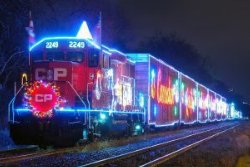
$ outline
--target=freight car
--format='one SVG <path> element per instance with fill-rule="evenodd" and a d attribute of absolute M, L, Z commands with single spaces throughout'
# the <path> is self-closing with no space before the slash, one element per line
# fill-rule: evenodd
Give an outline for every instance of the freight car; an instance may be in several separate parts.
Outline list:
<path fill-rule="evenodd" d="M 129 135 L 136 135 L 144 132 L 144 128 L 170 126 L 183 124 L 204 123 L 214 121 L 219 121 L 234 118 L 235 114 L 234 106 L 229 106 L 225 98 L 216 93 L 164 62 L 149 54 L 130 53 L 126 54 L 106 46 L 96 44 L 92 38 L 80 36 L 74 37 L 51 37 L 42 39 L 30 47 L 30 66 L 29 81 L 23 84 L 9 104 L 9 115 L 10 135 L 16 143 L 66 145 L 73 144 L 80 139 L 87 139 L 92 140 L 94 136 L 105 137 L 122 134 Z"/>

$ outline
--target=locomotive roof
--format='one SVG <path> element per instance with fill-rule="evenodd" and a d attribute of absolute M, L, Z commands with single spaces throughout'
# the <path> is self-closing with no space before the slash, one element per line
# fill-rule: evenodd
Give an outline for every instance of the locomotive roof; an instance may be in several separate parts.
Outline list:
<path fill-rule="evenodd" d="M 29 51 L 31 51 L 42 43 L 46 41 L 53 40 L 77 40 L 84 41 L 98 49 L 100 49 L 100 46 L 96 44 L 93 40 L 87 39 L 76 37 L 46 37 L 42 39 L 37 42 L 29 48 Z"/>
<path fill-rule="evenodd" d="M 29 51 L 31 51 L 42 43 L 46 41 L 53 40 L 75 40 L 84 41 L 96 48 L 99 49 L 101 49 L 106 53 L 110 55 L 112 54 L 110 53 L 116 53 L 120 54 L 124 56 L 128 56 L 126 54 L 118 50 L 111 48 L 110 48 L 105 45 L 101 45 L 101 46 L 95 43 L 93 40 L 84 38 L 74 37 L 66 37 L 68 36 L 63 37 L 59 36 L 60 37 L 46 37 L 40 40 L 33 45 L 29 48 Z"/>

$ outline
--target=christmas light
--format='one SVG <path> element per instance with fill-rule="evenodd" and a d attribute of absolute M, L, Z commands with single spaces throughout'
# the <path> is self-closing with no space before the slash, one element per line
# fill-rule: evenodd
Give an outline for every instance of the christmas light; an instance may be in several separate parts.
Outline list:
<path fill-rule="evenodd" d="M 35 81 L 34 83 L 30 83 L 25 89 L 24 99 L 26 100 L 27 105 L 35 116 L 41 118 L 47 117 L 51 117 L 52 115 L 52 110 L 55 108 L 59 108 L 64 102 L 65 104 L 65 100 L 62 99 L 60 95 L 59 88 L 58 88 L 52 83 L 45 83 L 41 81 Z"/>

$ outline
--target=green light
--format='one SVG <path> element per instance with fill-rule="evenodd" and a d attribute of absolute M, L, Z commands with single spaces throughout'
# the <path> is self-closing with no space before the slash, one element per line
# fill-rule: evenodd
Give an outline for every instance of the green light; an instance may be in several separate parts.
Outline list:
<path fill-rule="evenodd" d="M 181 84 L 181 89 L 184 90 L 185 86 L 183 82 Z"/>
<path fill-rule="evenodd" d="M 87 139 L 87 130 L 85 128 L 83 131 L 83 139 Z"/>
<path fill-rule="evenodd" d="M 136 132 L 137 131 L 141 130 L 141 126 L 140 125 L 136 125 L 135 128 Z"/>
<path fill-rule="evenodd" d="M 178 78 L 175 82 L 175 85 L 178 86 L 179 84 Z"/>
<path fill-rule="evenodd" d="M 175 105 L 173 111 L 174 109 L 174 115 L 177 116 L 177 107 Z"/>
<path fill-rule="evenodd" d="M 100 114 L 100 120 L 98 121 L 103 122 L 107 119 L 105 118 L 107 118 L 105 114 L 101 113 Z"/>

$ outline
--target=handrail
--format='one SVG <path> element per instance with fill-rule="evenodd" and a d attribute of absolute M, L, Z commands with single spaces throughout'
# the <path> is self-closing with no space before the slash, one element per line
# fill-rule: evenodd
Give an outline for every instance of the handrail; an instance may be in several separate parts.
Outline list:
<path fill-rule="evenodd" d="M 86 109 L 87 107 L 85 103 L 75 89 L 72 84 L 68 81 L 66 81 L 70 86 L 78 97 L 84 106 Z"/>
<path fill-rule="evenodd" d="M 14 96 L 11 100 L 8 105 L 8 122 L 10 122 L 10 114 L 11 110 L 10 108 L 12 105 L 12 110 L 13 108 L 13 104 L 16 98 L 16 97 L 20 92 L 24 86 L 23 84 L 21 87 Z M 12 116 L 13 116 L 12 120 L 14 123 L 14 113 L 13 111 Z"/>

